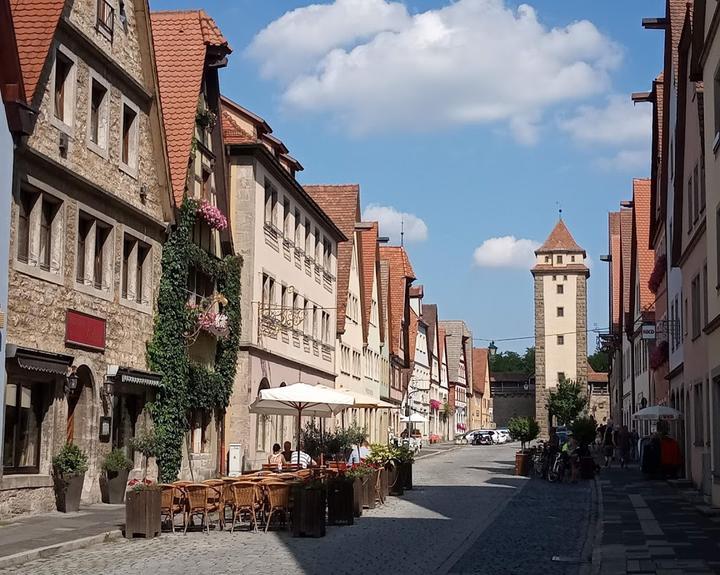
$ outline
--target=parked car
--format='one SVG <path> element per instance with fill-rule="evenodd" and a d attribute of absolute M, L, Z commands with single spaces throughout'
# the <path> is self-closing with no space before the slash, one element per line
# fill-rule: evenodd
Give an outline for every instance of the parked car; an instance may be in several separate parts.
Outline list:
<path fill-rule="evenodd" d="M 465 441 L 469 444 L 472 444 L 475 434 L 479 432 L 481 430 L 472 430 L 467 432 L 462 436 Z"/>
<path fill-rule="evenodd" d="M 473 434 L 472 445 L 490 445 L 493 443 L 493 439 L 491 435 L 484 431 L 478 431 Z"/>

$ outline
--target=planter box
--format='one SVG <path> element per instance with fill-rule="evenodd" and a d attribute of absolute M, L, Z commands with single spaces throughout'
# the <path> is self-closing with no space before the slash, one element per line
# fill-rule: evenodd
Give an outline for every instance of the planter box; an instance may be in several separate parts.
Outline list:
<path fill-rule="evenodd" d="M 116 504 L 122 504 L 125 499 L 125 495 L 129 471 L 123 470 L 119 472 L 104 474 L 101 478 L 100 484 L 101 490 L 101 494 L 103 503 Z"/>
<path fill-rule="evenodd" d="M 329 480 L 327 488 L 328 525 L 353 525 L 354 521 L 354 489 L 352 480 L 341 478 Z"/>
<path fill-rule="evenodd" d="M 362 478 L 363 508 L 375 509 L 375 474 L 373 473 Z"/>
<path fill-rule="evenodd" d="M 515 458 L 515 476 L 529 476 L 529 462 L 530 458 L 529 454 L 521 451 L 517 451 Z"/>
<path fill-rule="evenodd" d="M 353 488 L 353 511 L 354 517 L 361 517 L 363 510 L 364 490 L 363 485 L 361 479 L 356 477 L 352 482 Z"/>
<path fill-rule="evenodd" d="M 151 538 L 160 534 L 161 530 L 161 491 L 158 489 L 151 490 L 147 489 L 138 491 L 131 490 L 127 492 L 126 503 L 126 514 L 125 537 L 132 538 L 139 535 L 147 538 Z"/>
<path fill-rule="evenodd" d="M 389 494 L 388 472 L 387 469 L 383 469 L 380 477 L 381 485 L 381 491 L 383 495 L 383 498 L 386 498 Z"/>
<path fill-rule="evenodd" d="M 299 537 L 303 536 L 312 537 L 324 537 L 326 533 L 326 494 L 324 488 L 307 488 L 303 485 L 299 485 L 293 488 L 292 533 L 293 537 Z"/>
<path fill-rule="evenodd" d="M 410 462 L 403 462 L 397 464 L 398 470 L 398 482 L 401 483 L 402 487 L 407 490 L 411 490 L 413 488 L 412 463 Z"/>
<path fill-rule="evenodd" d="M 75 512 L 79 511 L 80 502 L 84 480 L 84 472 L 82 475 L 58 476 L 54 476 L 54 482 L 57 510 L 61 512 Z"/>
<path fill-rule="evenodd" d="M 386 468 L 388 476 L 388 484 L 389 494 L 392 495 L 400 496 L 404 494 L 404 485 L 400 477 L 397 464 L 387 464 Z"/>

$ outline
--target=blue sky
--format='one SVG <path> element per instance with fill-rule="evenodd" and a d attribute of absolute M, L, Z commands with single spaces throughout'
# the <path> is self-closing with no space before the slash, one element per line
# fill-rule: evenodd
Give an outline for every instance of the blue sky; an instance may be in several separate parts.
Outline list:
<path fill-rule="evenodd" d="M 641 18 L 663 15 L 663 0 L 534 0 L 529 10 L 510 0 L 416 0 L 403 3 L 389 0 L 339 0 L 314 3 L 291 0 L 150 0 L 152 10 L 203 8 L 214 18 L 235 51 L 220 80 L 225 94 L 265 118 L 306 170 L 299 175 L 301 183 L 360 183 L 363 208 L 373 204 L 387 235 L 396 233 L 397 212 L 406 213 L 407 248 L 427 302 L 438 303 L 442 319 L 466 319 L 476 337 L 498 340 L 533 335 L 532 280 L 526 262 L 534 242 L 542 242 L 556 222 L 559 203 L 566 222 L 591 259 L 588 326 L 607 327 L 607 269 L 598 257 L 607 251 L 607 212 L 630 195 L 632 177 L 647 177 L 649 170 L 650 105 L 631 106 L 629 93 L 647 90 L 661 68 L 663 32 L 641 29 Z M 523 349 L 534 341 L 497 342 L 500 349 Z"/>

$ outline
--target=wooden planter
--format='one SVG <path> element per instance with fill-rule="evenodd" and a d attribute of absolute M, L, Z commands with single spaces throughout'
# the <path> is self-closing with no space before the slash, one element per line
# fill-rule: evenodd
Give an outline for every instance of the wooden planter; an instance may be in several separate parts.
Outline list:
<path fill-rule="evenodd" d="M 386 498 L 389 494 L 388 472 L 387 469 L 383 469 L 380 477 L 381 487 L 381 491 L 383 495 L 383 498 Z"/>
<path fill-rule="evenodd" d="M 528 453 L 521 451 L 517 451 L 515 458 L 515 476 L 529 476 L 529 465 L 530 457 Z"/>
<path fill-rule="evenodd" d="M 375 479 L 376 475 L 373 473 L 362 478 L 363 508 L 375 509 Z"/>
<path fill-rule="evenodd" d="M 363 508 L 364 492 L 362 480 L 358 476 L 353 481 L 353 511 L 354 517 L 362 517 Z"/>
<path fill-rule="evenodd" d="M 327 487 L 328 525 L 353 525 L 354 521 L 354 494 L 353 481 L 345 478 L 336 478 L 328 482 Z"/>
<path fill-rule="evenodd" d="M 109 472 L 103 475 L 100 482 L 102 499 L 103 503 L 116 504 L 121 504 L 124 502 L 129 470 L 122 470 L 118 472 Z"/>
<path fill-rule="evenodd" d="M 303 536 L 312 537 L 324 537 L 326 533 L 326 495 L 324 487 L 314 487 L 308 488 L 303 485 L 298 485 L 293 490 L 292 534 L 294 538 Z"/>
<path fill-rule="evenodd" d="M 79 508 L 84 480 L 84 473 L 79 475 L 56 475 L 54 479 L 56 502 L 57 510 L 61 512 L 78 512 Z"/>
<path fill-rule="evenodd" d="M 125 537 L 130 538 L 137 536 L 142 536 L 147 538 L 151 538 L 160 534 L 161 530 L 161 491 L 158 489 L 146 489 L 137 491 L 131 490 L 127 492 L 126 501 L 126 514 Z"/>
<path fill-rule="evenodd" d="M 388 463 L 386 467 L 388 479 L 388 486 L 389 494 L 392 495 L 400 496 L 404 494 L 404 484 L 400 477 L 398 465 L 395 463 Z"/>
<path fill-rule="evenodd" d="M 398 472 L 398 482 L 401 483 L 402 487 L 407 490 L 411 490 L 413 487 L 412 462 L 402 462 L 397 464 Z"/>

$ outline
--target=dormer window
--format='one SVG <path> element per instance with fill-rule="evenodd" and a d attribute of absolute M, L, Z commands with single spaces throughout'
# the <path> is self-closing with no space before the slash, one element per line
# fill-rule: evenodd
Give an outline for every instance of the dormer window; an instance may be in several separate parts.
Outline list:
<path fill-rule="evenodd" d="M 545 263 L 551 263 L 551 256 L 545 256 Z"/>
<path fill-rule="evenodd" d="M 571 262 L 575 263 L 574 262 L 576 261 L 576 257 L 577 256 L 573 255 L 571 257 Z"/>
<path fill-rule="evenodd" d="M 556 263 L 558 264 L 562 264 L 563 262 L 563 256 L 561 255 L 557 255 L 556 258 Z"/>
<path fill-rule="evenodd" d="M 107 0 L 98 0 L 97 5 L 97 30 L 111 41 L 112 41 L 114 30 L 114 13 L 115 11 L 113 5 Z"/>

